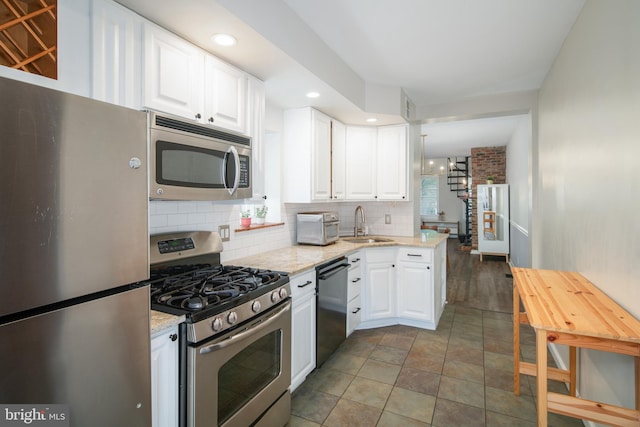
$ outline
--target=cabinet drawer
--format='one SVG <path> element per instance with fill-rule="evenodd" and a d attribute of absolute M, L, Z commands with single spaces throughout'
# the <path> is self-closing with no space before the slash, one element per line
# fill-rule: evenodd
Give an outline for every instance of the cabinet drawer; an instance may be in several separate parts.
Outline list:
<path fill-rule="evenodd" d="M 293 300 L 303 297 L 303 296 L 315 293 L 316 287 L 316 274 L 315 270 L 310 270 L 290 277 L 290 283 Z"/>
<path fill-rule="evenodd" d="M 361 296 L 359 295 L 352 300 L 348 303 L 347 310 L 347 337 L 351 334 L 359 324 L 361 320 L 361 315 L 362 311 L 361 307 Z"/>
<path fill-rule="evenodd" d="M 360 252 L 356 252 L 347 256 L 350 267 L 349 266 L 350 270 L 356 268 L 358 268 L 362 263 L 362 253 Z"/>
<path fill-rule="evenodd" d="M 398 254 L 398 261 L 421 262 L 432 263 L 434 259 L 434 250 L 429 248 L 415 248 L 412 247 L 408 248 L 400 248 Z"/>
<path fill-rule="evenodd" d="M 361 270 L 358 266 L 358 268 L 350 269 L 348 273 L 348 287 L 347 300 L 349 301 L 361 294 L 362 277 Z"/>

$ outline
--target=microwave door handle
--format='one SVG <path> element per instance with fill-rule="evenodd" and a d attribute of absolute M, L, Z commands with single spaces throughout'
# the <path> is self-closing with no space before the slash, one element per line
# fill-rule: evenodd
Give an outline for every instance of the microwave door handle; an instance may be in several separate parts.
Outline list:
<path fill-rule="evenodd" d="M 239 185 L 240 172 L 240 168 L 239 155 L 235 147 L 231 146 L 227 151 L 227 155 L 232 154 L 235 164 L 235 174 L 233 186 L 230 188 L 227 187 L 227 189 L 230 195 L 233 195 L 236 191 Z M 225 167 L 224 176 L 226 177 L 226 160 L 225 163 Z M 226 187 L 226 179 L 224 181 Z"/>

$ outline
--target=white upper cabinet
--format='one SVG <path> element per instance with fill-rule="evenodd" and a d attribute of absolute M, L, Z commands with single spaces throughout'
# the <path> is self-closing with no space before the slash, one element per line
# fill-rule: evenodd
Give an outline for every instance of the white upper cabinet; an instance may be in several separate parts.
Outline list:
<path fill-rule="evenodd" d="M 141 109 L 141 90 L 142 78 L 141 74 L 142 34 L 143 19 L 138 15 L 110 0 L 93 0 L 91 20 L 92 36 L 92 97 L 99 100 L 135 109 Z"/>
<path fill-rule="evenodd" d="M 377 185 L 376 193 L 379 200 L 407 200 L 407 125 L 380 126 L 378 130 L 377 153 L 377 177 L 376 181 Z"/>
<path fill-rule="evenodd" d="M 265 90 L 263 82 L 254 77 L 250 77 L 248 83 L 249 106 L 247 119 L 249 135 L 252 137 L 252 183 L 253 195 L 252 199 L 257 200 L 267 198 L 266 192 L 265 183 L 266 178 L 265 167 L 266 162 L 265 157 L 266 154 L 264 145 L 265 141 L 264 121 L 265 119 Z"/>
<path fill-rule="evenodd" d="M 145 78 L 143 96 L 143 104 L 149 108 L 188 118 L 201 120 L 203 116 L 203 84 L 204 56 L 203 52 L 191 44 L 169 32 L 150 23 L 144 23 L 144 63 L 143 67 Z"/>
<path fill-rule="evenodd" d="M 205 58 L 205 76 L 204 83 L 205 93 L 204 118 L 207 123 L 214 124 L 240 133 L 247 134 L 247 95 L 248 79 L 246 73 L 228 65 L 208 54 Z"/>
<path fill-rule="evenodd" d="M 376 197 L 376 161 L 377 129 L 374 127 L 362 127 L 348 126 L 346 130 L 346 199 L 355 200 L 374 200 Z"/>
<path fill-rule="evenodd" d="M 331 119 L 324 114 L 309 107 L 284 111 L 284 133 L 282 158 L 284 166 L 282 172 L 283 202 L 299 203 L 330 200 L 331 196 Z"/>
<path fill-rule="evenodd" d="M 335 120 L 332 120 L 331 135 L 331 177 L 332 199 L 337 200 L 344 200 L 346 197 L 346 128 L 344 124 Z"/>
<path fill-rule="evenodd" d="M 144 23 L 144 74 L 145 78 L 143 96 L 143 102 L 146 107 L 221 127 L 244 134 L 249 134 L 248 113 L 248 75 L 208 54 L 177 36 L 151 23 Z"/>

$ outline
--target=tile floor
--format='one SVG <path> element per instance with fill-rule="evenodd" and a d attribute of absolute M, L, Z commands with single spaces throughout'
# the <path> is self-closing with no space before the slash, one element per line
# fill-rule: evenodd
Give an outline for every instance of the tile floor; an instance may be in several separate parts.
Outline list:
<path fill-rule="evenodd" d="M 535 391 L 535 378 L 522 376 L 521 396 L 515 396 L 512 391 L 513 366 L 511 314 L 453 305 L 447 305 L 436 332 L 400 325 L 354 332 L 321 368 L 315 370 L 292 396 L 292 413 L 289 426 L 404 426 L 462 427 L 467 426 L 536 426 Z M 530 328 L 522 327 L 521 346 L 524 360 L 535 361 L 534 336 Z M 549 426 L 559 427 L 584 425 L 580 420 L 549 413 Z M 551 381 L 548 389 L 566 393 L 565 385 Z"/>

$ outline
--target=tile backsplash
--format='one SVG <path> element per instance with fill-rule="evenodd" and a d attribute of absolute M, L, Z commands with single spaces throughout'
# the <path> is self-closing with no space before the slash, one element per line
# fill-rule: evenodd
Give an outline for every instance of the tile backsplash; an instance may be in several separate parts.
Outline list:
<path fill-rule="evenodd" d="M 353 233 L 355 215 L 355 208 L 359 205 L 364 208 L 368 233 L 372 235 L 409 236 L 413 235 L 413 202 L 354 202 L 299 204 L 284 204 L 281 208 L 282 221 L 284 225 L 242 232 L 235 232 L 235 228 L 240 228 L 240 212 L 246 205 L 224 202 L 180 201 L 149 201 L 149 220 L 150 234 L 192 230 L 217 231 L 219 225 L 229 224 L 231 228 L 231 240 L 223 243 L 222 262 L 227 263 L 231 260 L 285 247 L 296 243 L 295 225 L 297 212 L 314 211 L 338 211 L 340 215 L 340 235 L 349 235 Z M 385 215 L 390 215 L 391 224 L 385 224 Z M 275 222 L 279 219 L 267 217 L 268 222 Z"/>

